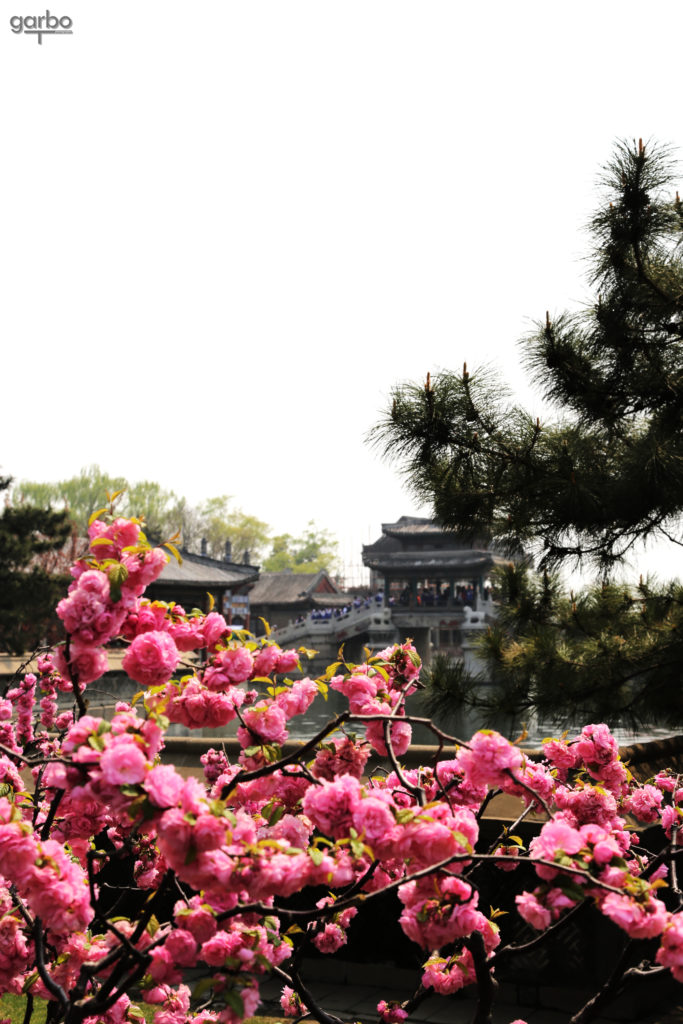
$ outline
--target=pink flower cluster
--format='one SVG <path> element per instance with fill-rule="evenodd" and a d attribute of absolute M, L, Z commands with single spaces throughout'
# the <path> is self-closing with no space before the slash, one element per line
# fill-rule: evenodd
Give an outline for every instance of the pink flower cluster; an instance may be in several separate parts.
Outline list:
<path fill-rule="evenodd" d="M 329 683 L 331 688 L 345 695 L 349 701 L 349 709 L 352 715 L 364 718 L 373 717 L 366 725 L 366 739 L 373 749 L 382 756 L 387 756 L 387 737 L 396 756 L 404 754 L 410 745 L 413 727 L 405 719 L 405 698 L 415 691 L 420 668 L 420 659 L 411 643 L 402 646 L 386 649 L 373 658 L 365 665 L 357 666 L 349 676 L 334 676 Z"/>
<path fill-rule="evenodd" d="M 411 742 L 410 704 L 419 677 L 420 661 L 411 642 L 387 649 L 340 674 L 290 679 L 300 653 L 231 631 L 221 614 L 186 614 L 181 606 L 145 600 L 144 589 L 165 564 L 166 554 L 147 545 L 135 520 L 92 523 L 90 556 L 76 565 L 70 593 L 58 606 L 69 640 L 0 701 L 0 865 L 0 989 L 51 997 L 46 977 L 80 1000 L 117 986 L 116 978 L 139 976 L 147 999 L 158 1006 L 154 1024 L 235 1024 L 258 1007 L 260 977 L 311 945 L 331 956 L 343 948 L 353 919 L 363 917 L 379 892 L 397 891 L 403 932 L 424 951 L 422 985 L 445 995 L 477 982 L 473 953 L 481 946 L 491 969 L 500 953 L 500 929 L 479 890 L 482 860 L 536 872 L 533 886 L 515 896 L 516 913 L 537 930 L 546 930 L 585 899 L 635 940 L 660 940 L 655 961 L 683 982 L 683 927 L 675 887 L 666 888 L 667 864 L 683 837 L 683 790 L 674 771 L 641 785 L 633 779 L 606 724 L 587 725 L 575 739 L 547 740 L 542 757 L 525 753 L 496 732 L 484 729 L 429 766 L 407 769 L 398 760 Z M 126 641 L 123 669 L 147 691 L 135 708 L 120 703 L 109 721 L 84 713 L 83 702 L 57 715 L 56 693 L 82 687 L 106 671 L 106 644 L 116 636 Z M 162 762 L 165 720 L 197 728 L 218 728 L 236 719 L 241 752 L 235 764 L 215 748 L 202 757 L 203 781 Z M 327 684 L 347 698 L 349 712 L 296 754 L 278 760 L 293 716 L 305 715 Z M 514 834 L 480 840 L 482 805 L 499 790 L 517 799 L 521 815 L 536 816 L 528 853 Z M 131 919 L 105 913 L 102 896 L 114 888 L 105 869 L 118 857 L 127 858 L 141 907 Z M 139 1014 L 123 987 L 85 1021 L 132 1024 Z M 281 1001 L 285 1014 L 306 1014 L 305 990 L 293 975 Z M 292 896 L 311 905 L 296 927 L 280 932 Z M 403 1024 L 408 1009 L 383 999 L 377 1009 L 384 1024 Z M 656 858 L 648 852 L 645 826 L 662 829 L 670 842 Z M 29 794 L 18 769 L 27 746 L 37 787 Z M 47 936 L 42 974 L 35 971 L 38 918 Z M 154 908 L 172 893 L 173 914 L 158 922 Z M 202 996 L 184 984 L 189 971 L 204 974 Z M 380 771 L 368 771 L 370 749 L 387 761 Z M 205 998 L 207 985 L 213 1002 L 195 1014 L 191 1007 Z M 366 731 L 359 742 L 350 731 L 359 725 Z M 181 658 L 199 651 L 184 671 Z"/>

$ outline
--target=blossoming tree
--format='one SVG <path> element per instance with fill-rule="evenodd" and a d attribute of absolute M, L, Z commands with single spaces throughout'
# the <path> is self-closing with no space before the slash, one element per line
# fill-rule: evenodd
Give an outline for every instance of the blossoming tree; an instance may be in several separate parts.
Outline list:
<path fill-rule="evenodd" d="M 146 601 L 143 591 L 160 573 L 168 555 L 147 543 L 138 521 L 115 518 L 111 513 L 91 522 L 89 553 L 72 567 L 73 582 L 57 609 L 67 634 L 62 646 L 38 656 L 36 672 L 24 675 L 0 700 L 0 992 L 25 993 L 27 1024 L 37 996 L 48 1000 L 49 1022 L 121 1024 L 140 1020 L 139 998 L 158 1005 L 155 1024 L 236 1024 L 259 1006 L 259 982 L 272 971 L 283 981 L 282 1011 L 332 1024 L 337 1019 L 314 1001 L 302 965 L 308 948 L 333 955 L 346 944 L 347 930 L 384 894 L 395 891 L 401 904 L 400 927 L 422 953 L 414 998 L 400 1004 L 384 998 L 377 1010 L 387 1024 L 404 1020 L 425 995 L 475 987 L 474 1021 L 490 1021 L 497 965 L 555 935 L 588 903 L 622 930 L 627 945 L 655 939 L 654 956 L 633 967 L 626 953 L 594 999 L 572 1019 L 587 1022 L 626 978 L 666 974 L 683 982 L 683 913 L 676 873 L 683 792 L 677 776 L 665 770 L 647 784 L 635 782 L 605 725 L 589 725 L 576 739 L 547 741 L 543 759 L 534 760 L 495 732 L 480 731 L 468 742 L 457 741 L 432 726 L 437 753 L 432 764 L 409 771 L 400 764 L 412 738 L 406 699 L 419 685 L 420 662 L 410 643 L 369 656 L 363 665 L 333 664 L 322 679 L 291 679 L 301 654 L 229 629 L 221 614 L 186 613 L 179 605 Z M 203 756 L 204 778 L 187 777 L 161 758 L 167 724 L 222 727 L 235 719 L 241 752 L 235 764 L 215 749 Z M 484 863 L 512 872 L 524 863 L 533 886 L 508 886 L 510 909 L 539 934 L 522 944 L 502 941 L 496 912 L 486 913 L 476 875 Z M 143 689 L 132 703 L 119 703 L 110 722 L 88 714 L 87 687 L 107 671 L 107 645 L 117 638 L 127 644 L 122 668 Z M 305 712 L 330 686 L 348 698 L 348 708 L 299 749 L 283 756 L 290 719 Z M 481 844 L 481 815 L 493 793 L 500 790 L 519 799 L 519 820 L 493 844 Z M 659 826 L 665 837 L 658 854 L 647 850 L 640 834 L 644 825 Z M 514 830 L 531 813 L 540 820 L 527 850 Z M 369 770 L 369 754 L 385 763 L 383 772 Z"/>

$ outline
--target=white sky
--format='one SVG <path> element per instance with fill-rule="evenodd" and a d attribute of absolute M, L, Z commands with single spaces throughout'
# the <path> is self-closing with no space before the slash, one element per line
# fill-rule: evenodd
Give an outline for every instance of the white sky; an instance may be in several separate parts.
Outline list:
<path fill-rule="evenodd" d="M 310 518 L 337 534 L 346 563 L 359 565 L 361 544 L 377 538 L 381 522 L 420 511 L 362 438 L 379 416 L 393 383 L 445 368 L 495 363 L 518 394 L 540 411 L 518 367 L 517 339 L 538 319 L 586 299 L 581 258 L 588 246 L 581 228 L 595 205 L 595 179 L 616 138 L 641 136 L 681 146 L 679 45 L 683 9 L 679 0 L 479 3 L 385 0 L 290 2 L 52 0 L 51 13 L 73 18 L 73 36 L 34 37 L 11 32 L 9 16 L 45 13 L 30 0 L 3 0 L 6 18 L 0 33 L 0 74 L 4 147 L 0 178 L 3 376 L 0 469 L 18 479 L 52 480 L 71 476 L 90 463 L 133 480 L 153 479 L 196 502 L 221 492 L 280 531 L 300 532 Z"/>

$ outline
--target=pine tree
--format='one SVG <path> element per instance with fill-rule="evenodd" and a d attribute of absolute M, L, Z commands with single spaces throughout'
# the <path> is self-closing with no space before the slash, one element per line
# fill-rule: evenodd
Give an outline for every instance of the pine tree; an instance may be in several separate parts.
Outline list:
<path fill-rule="evenodd" d="M 579 312 L 545 317 L 522 343 L 525 363 L 545 399 L 557 409 L 557 418 L 544 424 L 510 401 L 490 372 L 441 373 L 421 384 L 408 383 L 395 387 L 390 408 L 371 436 L 387 458 L 397 461 L 417 494 L 430 496 L 435 516 L 463 537 L 484 539 L 510 551 L 529 550 L 543 576 L 535 582 L 521 569 L 511 569 L 503 583 L 509 600 L 498 627 L 484 639 L 490 676 L 499 686 L 494 704 L 511 712 L 536 707 L 544 713 L 578 710 L 615 721 L 626 717 L 683 720 L 679 680 L 683 663 L 683 588 L 677 584 L 658 589 L 645 583 L 630 588 L 614 584 L 615 570 L 644 542 L 663 539 L 679 545 L 683 495 L 683 207 L 673 187 L 673 163 L 669 151 L 640 143 L 620 143 L 602 177 L 603 201 L 590 224 L 593 242 L 590 279 L 595 301 Z M 597 585 L 578 597 L 563 595 L 553 572 L 564 565 L 597 571 Z"/>
<path fill-rule="evenodd" d="M 19 655 L 32 650 L 47 637 L 56 624 L 54 613 L 56 602 L 63 594 L 64 580 L 41 564 L 41 558 L 62 548 L 72 532 L 66 513 L 50 511 L 27 504 L 7 505 L 0 517 L 0 651 Z M 7 490 L 11 482 L 10 478 L 0 478 L 0 492 Z"/>

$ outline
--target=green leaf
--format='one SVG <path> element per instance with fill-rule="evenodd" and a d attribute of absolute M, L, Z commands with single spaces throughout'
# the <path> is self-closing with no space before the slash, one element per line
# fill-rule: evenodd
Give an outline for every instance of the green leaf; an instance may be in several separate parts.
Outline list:
<path fill-rule="evenodd" d="M 107 514 L 108 510 L 106 507 L 102 507 L 93 512 L 90 516 L 88 520 L 88 526 L 90 526 L 103 514 Z M 111 541 L 107 539 L 106 543 L 111 543 Z"/>
<path fill-rule="evenodd" d="M 200 997 L 213 990 L 216 980 L 212 975 L 208 977 L 204 977 L 199 980 L 193 990 L 193 999 L 198 1001 Z"/>
<path fill-rule="evenodd" d="M 182 558 L 177 548 L 170 541 L 166 541 L 163 546 L 167 548 L 173 555 L 178 563 L 178 564 L 182 564 Z"/>
<path fill-rule="evenodd" d="M 24 981 L 22 988 L 22 994 L 28 993 L 38 979 L 39 975 L 37 969 L 28 975 Z"/>
<path fill-rule="evenodd" d="M 227 1005 L 242 1019 L 245 1015 L 244 1003 L 240 994 L 234 990 L 224 990 L 221 994 Z"/>

